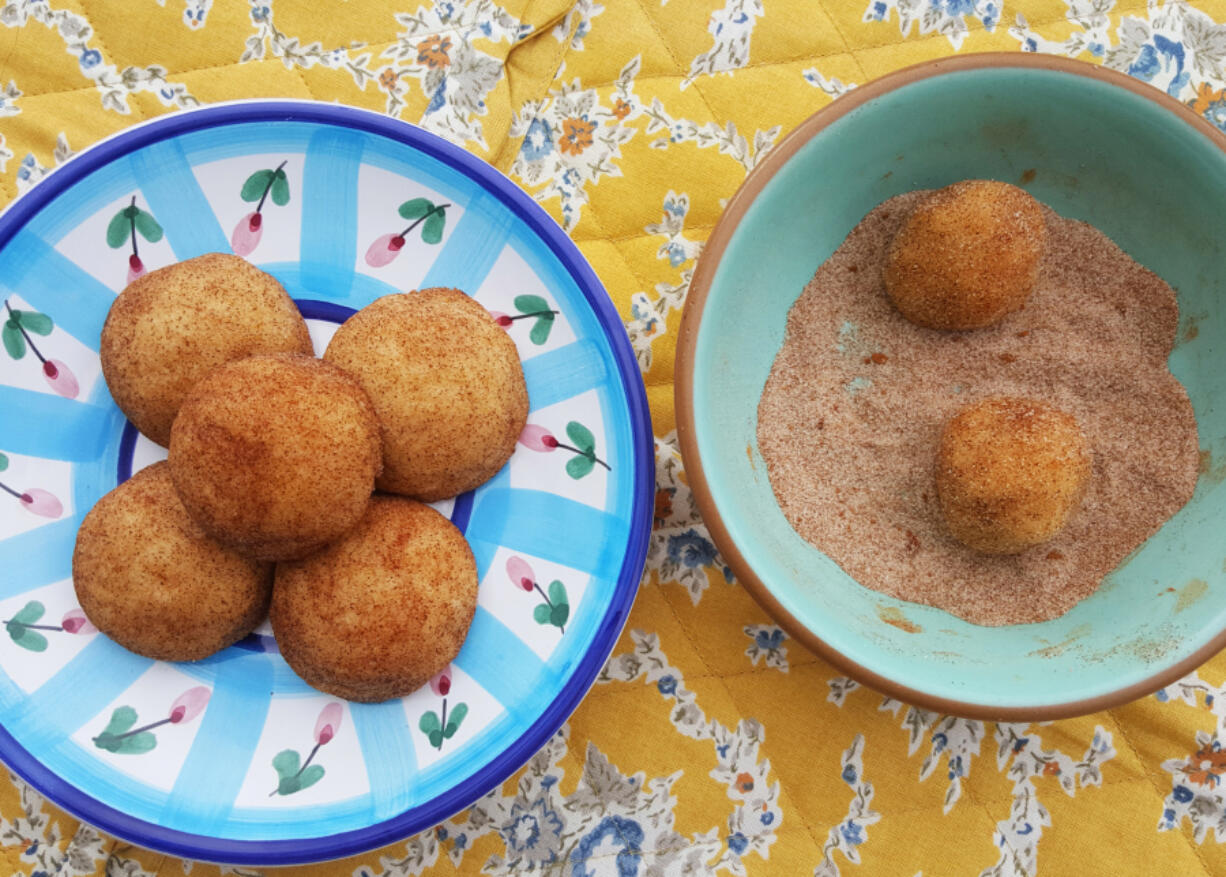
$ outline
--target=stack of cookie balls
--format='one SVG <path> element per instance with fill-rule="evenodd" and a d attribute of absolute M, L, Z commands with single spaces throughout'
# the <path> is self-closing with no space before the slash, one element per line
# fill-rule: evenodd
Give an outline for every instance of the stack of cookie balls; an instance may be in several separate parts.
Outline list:
<path fill-rule="evenodd" d="M 1081 500 L 1092 469 L 1087 440 L 1075 417 L 1039 399 L 994 396 L 961 410 L 948 421 L 941 436 L 936 463 L 936 485 L 940 506 L 951 535 L 968 547 L 989 554 L 1016 554 L 1050 539 L 1062 529 Z M 1025 191 L 1001 181 L 970 180 L 953 184 L 928 196 L 902 224 L 887 253 L 883 279 L 887 294 L 902 316 L 923 327 L 946 330 L 971 330 L 989 327 L 1024 306 L 1035 286 L 1046 241 L 1046 228 L 1040 204 Z"/>
<path fill-rule="evenodd" d="M 102 331 L 100 350 L 104 378 L 117 405 L 144 436 L 168 449 L 168 460 L 146 468 L 102 498 L 84 518 L 73 555 L 73 578 L 81 608 L 100 630 L 131 651 L 157 659 L 193 662 L 235 643 L 269 617 L 281 654 L 300 677 L 322 691 L 367 703 L 402 696 L 421 686 L 456 656 L 471 624 L 477 601 L 477 568 L 465 538 L 447 519 L 425 504 L 470 490 L 492 477 L 509 459 L 528 415 L 527 389 L 515 345 L 479 304 L 459 290 L 435 288 L 382 297 L 350 318 L 337 331 L 322 359 L 314 358 L 307 325 L 278 281 L 235 255 L 209 254 L 138 277 L 116 298 Z"/>

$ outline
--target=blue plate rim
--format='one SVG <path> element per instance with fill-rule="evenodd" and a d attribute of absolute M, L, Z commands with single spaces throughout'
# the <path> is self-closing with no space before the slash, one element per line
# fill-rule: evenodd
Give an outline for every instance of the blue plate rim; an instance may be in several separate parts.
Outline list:
<path fill-rule="evenodd" d="M 0 760 L 51 802 L 105 832 L 157 851 L 205 862 L 266 866 L 316 863 L 363 853 L 423 831 L 470 806 L 525 764 L 558 730 L 586 695 L 622 633 L 645 567 L 655 478 L 654 440 L 644 384 L 623 323 L 596 274 L 570 238 L 543 208 L 497 168 L 437 135 L 412 124 L 361 108 L 299 100 L 245 100 L 219 103 L 140 123 L 87 147 L 14 200 L 0 216 L 0 249 L 54 198 L 95 171 L 137 149 L 202 129 L 249 122 L 304 122 L 344 127 L 385 137 L 428 155 L 470 178 L 495 197 L 545 243 L 579 287 L 608 341 L 629 405 L 631 431 L 636 450 L 633 497 L 627 549 L 609 607 L 588 649 L 555 699 L 529 729 L 461 785 L 435 799 L 365 828 L 314 838 L 251 841 L 217 838 L 172 829 L 134 818 L 82 792 L 41 764 L 0 724 Z"/>

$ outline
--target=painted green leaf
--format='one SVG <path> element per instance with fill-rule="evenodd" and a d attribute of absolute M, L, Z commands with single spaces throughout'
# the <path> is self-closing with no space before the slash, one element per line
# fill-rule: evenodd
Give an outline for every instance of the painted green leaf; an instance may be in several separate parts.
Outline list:
<path fill-rule="evenodd" d="M 163 229 L 150 213 L 142 210 L 138 212 L 135 218 L 135 225 L 138 232 L 149 242 L 154 243 L 162 239 L 163 233 Z"/>
<path fill-rule="evenodd" d="M 12 639 L 19 647 L 34 652 L 42 652 L 46 650 L 48 642 L 45 636 L 38 632 L 10 621 L 6 625 L 6 629 Z"/>
<path fill-rule="evenodd" d="M 18 360 L 24 357 L 26 350 L 26 343 L 15 321 L 9 318 L 0 332 L 6 352 L 14 359 Z"/>
<path fill-rule="evenodd" d="M 33 624 L 39 621 L 43 616 L 45 612 L 45 607 L 40 601 L 29 601 L 23 608 L 13 615 L 12 620 L 23 625 Z"/>
<path fill-rule="evenodd" d="M 584 477 L 591 472 L 595 465 L 594 461 L 591 457 L 585 456 L 575 456 L 568 461 L 565 467 L 567 474 L 574 479 L 578 480 Z"/>
<path fill-rule="evenodd" d="M 415 198 L 401 204 L 398 210 L 400 216 L 407 220 L 411 220 L 421 218 L 431 211 L 434 207 L 433 203 L 425 198 Z"/>
<path fill-rule="evenodd" d="M 563 628 L 569 617 L 569 605 L 565 603 L 554 604 L 551 614 L 550 622 L 554 627 Z"/>
<path fill-rule="evenodd" d="M 253 202 L 258 202 L 263 195 L 266 187 L 273 176 L 273 171 L 268 169 L 257 171 L 248 177 L 243 185 L 240 196 L 244 201 Z"/>
<path fill-rule="evenodd" d="M 283 206 L 289 203 L 290 197 L 290 191 L 287 177 L 284 170 L 277 170 L 273 180 L 270 193 L 273 203 L 279 206 Z"/>
<path fill-rule="evenodd" d="M 513 303 L 516 309 L 521 313 L 528 314 L 551 310 L 547 302 L 543 297 L 535 295 L 520 295 L 515 298 Z"/>
<path fill-rule="evenodd" d="M 301 787 L 301 780 L 299 776 L 295 775 L 289 775 L 281 778 L 278 783 L 277 793 L 284 796 L 292 794 L 298 791 Z"/>
<path fill-rule="evenodd" d="M 281 779 L 284 780 L 297 774 L 300 766 L 300 755 L 296 750 L 290 749 L 280 751 L 275 755 L 272 761 L 272 765 Z"/>
<path fill-rule="evenodd" d="M 131 220 L 125 209 L 116 214 L 108 224 L 106 235 L 107 244 L 112 248 L 120 248 L 127 242 L 131 229 Z"/>
<path fill-rule="evenodd" d="M 529 338 L 534 344 L 541 345 L 546 342 L 553 326 L 555 314 L 548 312 L 542 314 L 534 321 L 533 326 L 529 334 Z"/>
<path fill-rule="evenodd" d="M 114 710 L 108 724 L 100 734 L 92 739 L 97 747 L 113 752 L 132 751 L 123 749 L 128 740 L 143 736 L 153 738 L 152 734 L 145 732 L 121 739 L 121 735 L 130 730 L 137 723 L 138 715 L 135 709 L 125 705 Z M 146 740 L 139 744 L 147 746 L 143 751 L 154 748 Z"/>
<path fill-rule="evenodd" d="M 449 739 L 454 736 L 468 711 L 466 704 L 461 702 L 457 704 L 449 715 L 446 727 L 442 730 L 445 738 Z"/>
<path fill-rule="evenodd" d="M 564 584 L 559 580 L 553 580 L 548 587 L 548 592 L 549 600 L 555 605 L 564 604 L 568 603 L 567 593 Z"/>
<path fill-rule="evenodd" d="M 103 747 L 118 754 L 142 754 L 155 748 L 157 744 L 156 736 L 152 732 L 145 731 L 134 735 L 113 741 L 110 745 Z"/>
<path fill-rule="evenodd" d="M 585 454 L 590 454 L 594 452 L 595 446 L 595 439 L 592 433 L 583 425 L 576 421 L 570 421 L 567 425 L 566 430 L 567 434 L 576 447 Z"/>
<path fill-rule="evenodd" d="M 437 244 L 441 241 L 445 225 L 445 211 L 441 209 L 429 215 L 423 223 L 421 235 L 424 242 L 431 244 Z"/>
<path fill-rule="evenodd" d="M 442 729 L 437 729 L 428 733 L 428 738 L 431 745 L 436 748 L 441 748 L 444 737 Z"/>
<path fill-rule="evenodd" d="M 533 617 L 536 622 L 543 625 L 547 625 L 551 623 L 551 607 L 545 603 L 541 603 L 534 608 Z"/>
<path fill-rule="evenodd" d="M 9 462 L 8 457 L 4 454 L 0 452 L 0 471 L 4 471 L 8 468 Z"/>
<path fill-rule="evenodd" d="M 301 790 L 307 788 L 317 783 L 325 775 L 325 770 L 323 766 L 318 764 L 311 764 L 298 776 Z"/>
<path fill-rule="evenodd" d="M 441 724 L 438 715 L 432 711 L 428 711 L 422 715 L 419 724 L 419 729 L 424 733 L 428 735 L 441 729 Z"/>
<path fill-rule="evenodd" d="M 50 317 L 36 311 L 14 311 L 14 315 L 22 327 L 28 331 L 43 336 L 49 335 L 54 328 L 54 324 Z"/>

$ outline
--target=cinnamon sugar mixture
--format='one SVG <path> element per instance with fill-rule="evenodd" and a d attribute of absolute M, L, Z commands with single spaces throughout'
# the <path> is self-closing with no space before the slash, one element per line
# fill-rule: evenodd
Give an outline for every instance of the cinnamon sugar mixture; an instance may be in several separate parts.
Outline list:
<path fill-rule="evenodd" d="M 1050 236 L 1039 282 L 1026 307 L 993 327 L 967 332 L 942 332 L 913 326 L 892 307 L 881 282 L 885 252 L 899 224 L 926 192 L 897 195 L 869 213 L 817 272 L 789 313 L 786 334 L 758 406 L 758 440 L 776 498 L 792 526 L 864 586 L 903 599 L 941 608 L 974 623 L 997 626 L 1056 618 L 1095 590 L 1103 578 L 1191 498 L 1197 477 L 1198 445 L 1195 416 L 1184 389 L 1166 368 L 1179 320 L 1175 294 L 1165 282 L 1133 261 L 1094 227 L 1045 211 Z M 965 405 L 994 394 L 1043 399 L 1074 415 L 1088 438 L 1094 470 L 1081 507 L 1053 540 L 1015 556 L 988 556 L 963 547 L 945 529 L 935 490 L 935 454 L 945 421 Z"/>

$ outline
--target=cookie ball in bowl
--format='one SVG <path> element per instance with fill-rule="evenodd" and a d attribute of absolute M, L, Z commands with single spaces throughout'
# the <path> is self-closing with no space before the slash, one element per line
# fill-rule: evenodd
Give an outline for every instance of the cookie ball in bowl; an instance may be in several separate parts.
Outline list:
<path fill-rule="evenodd" d="M 995 397 L 978 402 L 959 412 L 946 424 L 938 450 L 936 485 L 942 513 L 952 535 L 968 547 L 989 554 L 1016 554 L 1049 540 L 1063 528 L 1080 502 L 1091 473 L 1091 455 L 1085 435 L 1073 416 L 1041 401 L 1011 397 Z"/>
<path fill-rule="evenodd" d="M 173 426 L 168 459 L 173 480 L 186 509 L 208 534 L 228 547 L 258 560 L 285 560 L 304 556 L 343 535 L 357 523 L 367 506 L 381 465 L 379 427 L 372 404 L 356 381 L 334 366 L 307 355 L 276 354 L 256 356 L 221 366 L 202 379 L 184 403 Z"/>
<path fill-rule="evenodd" d="M 78 533 L 72 564 L 73 581 L 79 603 L 91 623 L 122 646 L 138 654 L 159 660 L 188 661 L 200 660 L 232 644 L 253 630 L 266 616 L 272 589 L 272 565 L 248 559 L 217 544 L 188 516 L 172 484 L 168 463 L 159 462 L 141 471 L 103 497 L 84 518 Z"/>
<path fill-rule="evenodd" d="M 311 354 L 312 346 L 307 326 L 292 299 L 275 278 L 234 255 L 214 253 L 167 266 L 138 277 L 114 300 L 105 322 L 100 341 L 101 368 L 113 399 L 136 428 L 154 442 L 168 447 L 173 420 L 187 395 L 204 375 L 221 364 L 256 354 L 285 352 Z"/>
<path fill-rule="evenodd" d="M 516 346 L 483 306 L 459 290 L 435 288 L 381 297 L 349 318 L 335 333 L 323 358 L 352 374 L 370 396 L 382 425 L 384 470 L 378 482 L 379 489 L 429 502 L 447 498 L 477 487 L 498 472 L 511 455 L 528 416 L 528 394 Z"/>
<path fill-rule="evenodd" d="M 376 495 L 358 526 L 346 538 L 301 561 L 278 564 L 270 618 L 280 651 L 292 669 L 310 685 L 325 692 L 356 701 L 373 702 L 408 695 L 440 671 L 458 654 L 475 613 L 478 583 L 475 561 L 465 538 L 451 522 L 430 507 L 407 498 Z"/>
<path fill-rule="evenodd" d="M 914 324 L 933 329 L 962 330 L 985 328 L 1024 306 L 1035 286 L 1046 241 L 1046 225 L 1040 204 L 1024 190 L 1006 183 L 987 180 L 961 181 L 931 194 L 903 222 L 889 248 L 883 274 L 886 292 L 899 312 Z"/>

